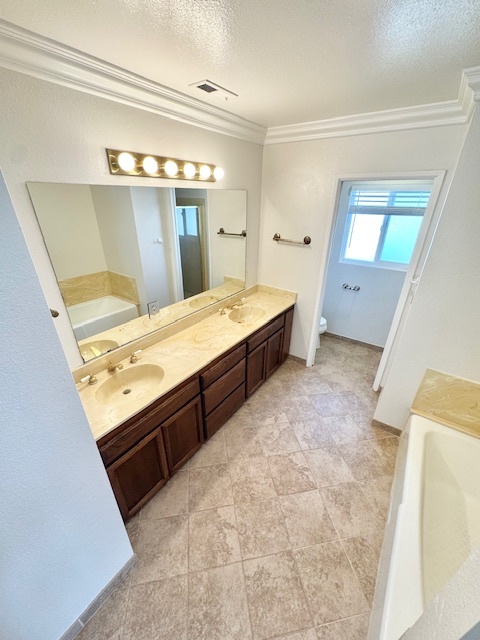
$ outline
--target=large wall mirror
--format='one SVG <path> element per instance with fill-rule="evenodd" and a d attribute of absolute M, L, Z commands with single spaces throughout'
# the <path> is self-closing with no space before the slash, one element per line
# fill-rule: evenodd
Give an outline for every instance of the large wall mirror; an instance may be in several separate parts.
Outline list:
<path fill-rule="evenodd" d="M 246 218 L 246 192 L 238 190 L 219 190 L 36 183 L 27 183 L 29 192 L 76 339 L 84 362 L 92 359 L 242 290 L 245 285 Z"/>

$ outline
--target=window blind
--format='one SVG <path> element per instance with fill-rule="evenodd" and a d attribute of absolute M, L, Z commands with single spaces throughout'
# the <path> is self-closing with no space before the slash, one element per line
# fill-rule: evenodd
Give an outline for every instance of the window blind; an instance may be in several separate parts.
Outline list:
<path fill-rule="evenodd" d="M 360 189 L 352 187 L 350 195 L 348 211 L 349 214 L 389 215 L 402 216 L 423 216 L 429 200 L 430 194 L 430 190 L 396 190 Z"/>

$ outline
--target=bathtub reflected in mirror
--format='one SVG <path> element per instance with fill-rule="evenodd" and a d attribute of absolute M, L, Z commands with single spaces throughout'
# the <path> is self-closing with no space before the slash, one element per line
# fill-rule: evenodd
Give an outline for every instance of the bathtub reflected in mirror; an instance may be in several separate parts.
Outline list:
<path fill-rule="evenodd" d="M 27 183 L 28 189 L 82 358 L 86 361 L 112 350 L 242 290 L 245 284 L 245 260 L 246 240 L 240 233 L 246 226 L 246 192 L 237 190 L 137 187 L 40 183 Z M 217 234 L 221 227 L 237 235 Z"/>

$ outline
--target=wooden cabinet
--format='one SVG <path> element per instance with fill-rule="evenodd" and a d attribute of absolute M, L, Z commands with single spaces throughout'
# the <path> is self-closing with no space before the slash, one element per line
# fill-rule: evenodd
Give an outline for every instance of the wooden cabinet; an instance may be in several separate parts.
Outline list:
<path fill-rule="evenodd" d="M 139 441 L 135 446 L 121 456 L 111 465 L 106 469 L 123 519 L 127 520 L 132 516 L 164 486 L 169 477 L 162 436 L 160 427 Z"/>
<path fill-rule="evenodd" d="M 103 437 L 97 443 L 123 517 L 126 521 L 143 507 L 202 445 L 205 438 L 211 437 L 242 405 L 285 360 L 289 350 L 293 313 L 293 307 L 256 332 L 242 343 L 221 356 L 209 366 L 159 399 Z"/>
<path fill-rule="evenodd" d="M 202 396 L 206 438 L 210 437 L 238 410 L 245 400 L 246 354 L 246 347 L 245 343 L 220 358 L 205 371 L 201 374 Z"/>
<path fill-rule="evenodd" d="M 201 407 L 199 379 L 195 378 L 183 384 L 124 423 L 98 441 L 99 450 L 107 470 L 122 516 L 126 520 L 132 516 L 163 487 L 167 481 L 200 447 L 204 440 L 203 423 Z"/>

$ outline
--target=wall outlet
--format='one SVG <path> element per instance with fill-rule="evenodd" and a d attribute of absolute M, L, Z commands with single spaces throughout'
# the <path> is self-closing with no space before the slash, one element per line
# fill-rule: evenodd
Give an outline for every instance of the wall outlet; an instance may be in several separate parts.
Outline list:
<path fill-rule="evenodd" d="M 156 300 L 151 302 L 147 303 L 147 307 L 149 316 L 149 318 L 151 318 L 157 314 L 158 314 L 159 310 L 159 304 L 158 300 Z"/>

